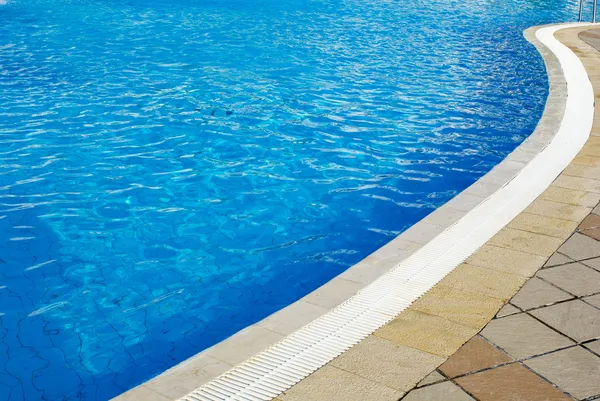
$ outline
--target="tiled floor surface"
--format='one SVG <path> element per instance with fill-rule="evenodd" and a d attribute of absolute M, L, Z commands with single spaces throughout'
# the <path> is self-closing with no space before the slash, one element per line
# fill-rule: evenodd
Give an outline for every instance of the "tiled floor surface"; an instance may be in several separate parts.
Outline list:
<path fill-rule="evenodd" d="M 481 401 L 546 400 L 600 400 L 600 204 L 582 222 L 571 236 L 550 258 L 543 268 L 526 284 L 482 331 L 475 336 L 403 398 L 402 401 L 448 401 L 477 400 Z"/>

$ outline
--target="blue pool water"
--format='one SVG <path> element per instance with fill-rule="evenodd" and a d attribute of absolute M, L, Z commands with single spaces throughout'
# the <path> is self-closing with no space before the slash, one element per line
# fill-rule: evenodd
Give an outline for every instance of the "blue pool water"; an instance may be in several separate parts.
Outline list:
<path fill-rule="evenodd" d="M 547 90 L 543 64 L 536 51 L 520 34 L 529 25 L 574 20 L 577 1 L 541 0 L 253 0 L 10 0 L 0 7 L 0 400 L 106 400 L 136 385 L 307 294 L 399 234 L 483 175 L 530 134 L 541 114 Z"/>

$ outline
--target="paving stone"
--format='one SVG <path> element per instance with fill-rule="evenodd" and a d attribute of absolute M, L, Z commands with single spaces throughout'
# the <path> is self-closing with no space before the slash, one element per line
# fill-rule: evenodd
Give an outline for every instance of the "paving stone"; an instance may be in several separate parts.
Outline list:
<path fill-rule="evenodd" d="M 573 221 L 527 213 L 521 213 L 509 223 L 508 227 L 524 231 L 547 235 L 563 239 L 565 239 L 569 237 L 577 227 L 577 223 Z M 570 205 L 564 205 L 570 207 L 577 207 Z"/>
<path fill-rule="evenodd" d="M 536 277 L 532 277 L 511 300 L 514 305 L 524 310 L 530 309 L 535 307 L 544 306 L 569 299 L 573 297 L 565 292 L 551 285 Z"/>
<path fill-rule="evenodd" d="M 560 175 L 551 185 L 553 186 L 571 189 L 590 192 L 596 193 L 600 193 L 600 181 L 584 178 L 564 175 Z"/>
<path fill-rule="evenodd" d="M 466 263 L 487 268 L 520 275 L 524 277 L 530 277 L 543 265 L 547 258 L 543 256 L 530 254 L 525 252 L 490 245 L 486 244 L 471 256 L 467 259 Z"/>
<path fill-rule="evenodd" d="M 600 241 L 600 216 L 594 214 L 590 214 L 585 218 L 579 226 L 578 229 L 580 232 L 587 236 Z"/>
<path fill-rule="evenodd" d="M 433 371 L 420 382 L 417 386 L 417 388 L 420 387 L 431 384 L 447 380 L 446 378 L 437 371 Z"/>
<path fill-rule="evenodd" d="M 363 401 L 367 400 L 378 401 L 397 401 L 403 394 L 402 392 L 382 385 L 348 372 L 341 370 L 330 365 L 326 365 L 312 374 L 282 394 L 277 397 L 284 401 Z"/>
<path fill-rule="evenodd" d="M 598 340 L 588 343 L 585 344 L 585 347 L 594 352 L 598 355 L 600 356 L 600 340 Z"/>
<path fill-rule="evenodd" d="M 206 355 L 227 363 L 232 365 L 236 365 L 243 362 L 247 359 L 277 342 L 281 340 L 284 336 L 261 327 L 257 326 L 249 326 L 229 338 L 227 342 L 220 343 L 204 351 Z"/>
<path fill-rule="evenodd" d="M 331 365 L 395 389 L 407 391 L 413 388 L 425 375 L 444 361 L 443 357 L 430 354 L 419 350 L 395 343 L 377 336 L 370 336 L 331 362 Z"/>
<path fill-rule="evenodd" d="M 517 362 L 509 365 L 500 367 L 460 378 L 456 380 L 457 383 L 480 401 L 514 401 L 518 400 L 537 401 L 553 401 L 572 400 L 559 390 Z"/>
<path fill-rule="evenodd" d="M 488 243 L 491 245 L 502 247 L 519 251 L 548 257 L 554 253 L 558 247 L 562 244 L 563 240 L 554 237 L 508 228 L 503 228 L 500 232 L 490 239 Z"/>
<path fill-rule="evenodd" d="M 475 401 L 474 399 L 453 383 L 447 381 L 445 382 L 422 388 L 411 391 L 407 396 L 402 399 L 402 401 L 438 401 L 442 400 L 447 401 Z"/>
<path fill-rule="evenodd" d="M 324 307 L 301 301 L 298 301 L 260 321 L 257 325 L 280 334 L 287 335 L 297 330 L 331 310 Z"/>
<path fill-rule="evenodd" d="M 519 313 L 522 311 L 510 304 L 507 304 L 497 313 L 496 317 L 499 318 Z"/>
<path fill-rule="evenodd" d="M 144 386 L 154 391 L 169 397 L 171 400 L 182 397 L 233 367 L 233 366 L 213 358 L 206 355 L 202 355 L 193 357 L 145 383 Z"/>
<path fill-rule="evenodd" d="M 591 192 L 581 191 L 565 188 L 551 186 L 540 195 L 539 199 L 549 200 L 555 202 L 571 204 L 580 206 L 593 207 L 600 202 L 600 194 Z"/>
<path fill-rule="evenodd" d="M 477 333 L 477 329 L 470 328 L 440 317 L 426 314 L 408 308 L 392 321 L 375 332 L 374 335 L 387 339 L 396 343 L 401 344 L 433 354 L 448 357 L 452 355 L 460 346 Z"/>
<path fill-rule="evenodd" d="M 571 176 L 582 177 L 596 180 L 600 180 L 600 169 L 595 166 L 584 165 L 571 163 L 564 171 L 563 174 Z M 584 156 L 596 157 L 598 156 L 586 155 L 581 155 Z"/>
<path fill-rule="evenodd" d="M 475 292 L 486 296 L 508 301 L 528 279 L 522 276 L 464 263 L 456 268 L 441 281 L 440 284 L 450 287 L 469 292 Z"/>
<path fill-rule="evenodd" d="M 502 300 L 486 296 L 482 294 L 459 290 L 439 283 L 435 286 L 424 296 L 420 298 L 411 305 L 411 309 L 432 315 L 436 315 L 466 326 L 479 330 L 493 317 L 504 304 Z"/>
<path fill-rule="evenodd" d="M 584 219 L 590 212 L 592 208 L 581 206 L 572 205 L 549 201 L 541 199 L 537 199 L 524 210 L 525 213 L 530 213 L 536 215 L 550 217 L 565 220 L 569 220 L 577 223 Z"/>
<path fill-rule="evenodd" d="M 534 316 L 558 331 L 580 342 L 600 337 L 600 310 L 599 310 L 579 300 L 570 301 L 535 310 L 530 313 Z"/>
<path fill-rule="evenodd" d="M 446 377 L 452 378 L 483 369 L 513 361 L 511 357 L 494 347 L 482 337 L 478 335 L 475 336 L 464 345 L 445 362 L 438 368 Z"/>
<path fill-rule="evenodd" d="M 572 294 L 578 296 L 582 296 L 600 293 L 600 272 L 579 263 L 574 263 L 546 269 L 538 271 L 537 276 Z"/>
<path fill-rule="evenodd" d="M 593 214 L 600 215 L 600 204 L 596 205 L 592 212 Z"/>
<path fill-rule="evenodd" d="M 569 393 L 578 399 L 582 399 L 598 395 L 600 395 L 600 357 L 597 356 L 581 347 L 574 347 L 545 355 L 526 361 L 525 364 L 538 373 L 565 391 Z"/>
<path fill-rule="evenodd" d="M 583 298 L 586 302 L 598 308 L 600 308 L 600 294 L 598 294 L 596 295 Z"/>
<path fill-rule="evenodd" d="M 600 256 L 600 242 L 597 241 L 580 233 L 575 233 L 572 237 L 567 240 L 557 251 L 575 260 L 588 259 Z"/>
<path fill-rule="evenodd" d="M 584 166 L 595 167 L 599 167 L 600 165 L 600 157 L 585 155 L 577 155 L 572 161 L 573 162 L 570 163 Z M 595 205 L 590 205 L 593 206 Z"/>
<path fill-rule="evenodd" d="M 558 253 L 554 253 L 548 260 L 544 265 L 544 267 L 550 267 L 557 266 L 573 262 L 573 260 L 564 255 Z"/>
<path fill-rule="evenodd" d="M 111 401 L 137 401 L 141 400 L 148 401 L 172 401 L 171 399 L 158 393 L 143 386 L 139 386 L 135 388 L 112 399 Z"/>
<path fill-rule="evenodd" d="M 592 258 L 594 259 L 590 259 L 581 261 L 581 263 L 582 263 L 589 267 L 593 268 L 598 271 L 600 271 L 600 258 Z"/>
<path fill-rule="evenodd" d="M 305 302 L 331 309 L 337 306 L 355 294 L 358 290 L 362 288 L 363 284 L 338 277 L 336 277 L 321 287 L 302 298 L 301 300 Z"/>
<path fill-rule="evenodd" d="M 492 320 L 481 333 L 481 335 L 516 359 L 520 359 L 547 352 L 573 344 L 572 341 L 547 327 L 530 316 L 524 314 L 520 314 Z"/>

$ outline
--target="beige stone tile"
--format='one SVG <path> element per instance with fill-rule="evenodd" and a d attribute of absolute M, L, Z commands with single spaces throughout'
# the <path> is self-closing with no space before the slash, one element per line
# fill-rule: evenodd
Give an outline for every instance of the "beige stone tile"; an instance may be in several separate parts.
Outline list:
<path fill-rule="evenodd" d="M 398 344 L 377 336 L 370 336 L 331 362 L 331 365 L 373 381 L 398 390 L 407 391 L 411 389 L 426 375 L 442 363 L 445 358 L 402 345 Z"/>
<path fill-rule="evenodd" d="M 416 387 L 420 387 L 447 380 L 446 377 L 445 377 L 438 372 L 437 371 L 433 371 L 420 382 Z"/>
<path fill-rule="evenodd" d="M 540 195 L 539 199 L 562 203 L 570 204 L 578 206 L 591 207 L 597 205 L 600 200 L 600 193 L 595 193 L 564 188 L 553 186 L 551 186 Z"/>
<path fill-rule="evenodd" d="M 549 236 L 508 228 L 504 228 L 500 232 L 490 239 L 489 244 L 491 245 L 519 251 L 548 257 L 554 253 L 558 247 L 562 244 L 563 240 Z"/>
<path fill-rule="evenodd" d="M 164 373 L 145 383 L 144 386 L 163 395 L 167 396 L 171 399 L 177 399 L 184 396 L 199 387 L 233 367 L 231 365 L 205 355 L 201 355 L 192 358 L 178 365 Z"/>
<path fill-rule="evenodd" d="M 584 155 L 588 155 L 598 157 L 600 157 L 600 146 L 589 144 L 591 143 L 586 143 L 579 153 L 579 154 Z M 589 138 L 592 139 L 594 138 Z"/>
<path fill-rule="evenodd" d="M 422 388 L 411 391 L 407 396 L 402 399 L 402 401 L 476 401 L 452 382 L 447 381 L 445 382 Z"/>
<path fill-rule="evenodd" d="M 575 260 L 588 259 L 600 256 L 600 242 L 597 241 L 580 233 L 576 233 L 571 237 L 557 250 L 561 253 Z"/>
<path fill-rule="evenodd" d="M 580 300 L 574 300 L 531 311 L 531 314 L 556 330 L 580 342 L 600 337 L 600 310 Z"/>
<path fill-rule="evenodd" d="M 443 231 L 446 227 L 434 224 L 430 224 L 429 222 L 422 221 L 408 229 L 402 234 L 402 238 L 408 241 L 420 244 L 425 244 L 434 238 Z"/>
<path fill-rule="evenodd" d="M 557 333 L 531 317 L 525 314 L 520 314 L 492 320 L 481 333 L 481 335 L 516 359 L 520 359 L 547 352 L 573 344 L 571 340 Z"/>
<path fill-rule="evenodd" d="M 494 347 L 481 336 L 476 335 L 464 345 L 445 362 L 438 368 L 445 376 L 452 378 L 498 365 L 507 363 L 513 361 L 511 357 Z"/>
<path fill-rule="evenodd" d="M 565 391 L 571 394 L 578 399 L 582 399 L 598 395 L 600 395 L 600 357 L 595 355 L 581 347 L 574 347 L 563 350 L 526 361 L 525 364 L 538 373 Z"/>
<path fill-rule="evenodd" d="M 573 260 L 564 255 L 563 255 L 559 253 L 554 253 L 548 260 L 544 265 L 544 267 L 550 267 L 559 266 L 565 264 L 571 263 L 574 261 Z"/>
<path fill-rule="evenodd" d="M 467 391 L 472 394 L 480 401 L 510 401 L 523 400 L 566 401 L 571 399 L 553 386 L 518 363 L 500 367 L 457 379 L 456 382 Z"/>
<path fill-rule="evenodd" d="M 145 387 L 141 385 L 135 388 L 112 399 L 111 401 L 138 401 L 142 400 L 147 401 L 172 401 L 171 399 Z"/>
<path fill-rule="evenodd" d="M 232 336 L 225 341 L 218 344 L 204 351 L 205 355 L 209 356 L 232 365 L 236 365 L 244 361 L 255 354 L 267 348 L 282 339 L 282 335 L 258 326 L 251 326 Z"/>
<path fill-rule="evenodd" d="M 447 357 L 453 354 L 460 346 L 477 333 L 477 329 L 470 328 L 440 317 L 427 314 L 416 311 L 409 308 L 404 311 L 395 319 L 375 332 L 374 335 L 387 339 L 396 343 L 408 346 L 414 348 L 433 354 Z"/>
<path fill-rule="evenodd" d="M 593 167 L 600 167 L 600 157 L 585 155 L 582 154 L 578 155 L 573 159 L 571 163 L 573 164 L 586 166 Z"/>
<path fill-rule="evenodd" d="M 541 256 L 505 248 L 501 247 L 493 246 L 486 244 L 470 257 L 467 259 L 466 263 L 487 268 L 514 274 L 520 275 L 524 277 L 531 277 L 546 261 L 547 257 Z"/>
<path fill-rule="evenodd" d="M 589 166 L 578 164 L 571 163 L 564 171 L 563 174 L 570 176 L 582 177 L 596 180 L 600 180 L 600 168 L 593 166 Z M 586 156 L 585 154 L 581 156 Z"/>
<path fill-rule="evenodd" d="M 585 348 L 586 348 L 591 351 L 600 356 L 600 340 L 596 340 L 585 344 Z"/>
<path fill-rule="evenodd" d="M 589 304 L 590 304 L 595 307 L 600 309 L 600 294 L 596 294 L 598 295 L 595 295 L 583 298 L 583 300 Z"/>
<path fill-rule="evenodd" d="M 439 283 L 443 285 L 464 291 L 473 292 L 505 301 L 509 300 L 518 290 L 523 285 L 527 278 L 517 275 L 468 264 L 462 264 L 453 271 Z"/>
<path fill-rule="evenodd" d="M 600 258 L 594 258 L 592 259 L 582 260 L 581 263 L 598 271 L 600 271 Z"/>
<path fill-rule="evenodd" d="M 586 217 L 590 213 L 592 209 L 589 207 L 572 205 L 540 199 L 538 199 L 525 209 L 524 213 L 530 213 L 536 215 L 571 221 L 578 223 Z"/>
<path fill-rule="evenodd" d="M 496 317 L 499 318 L 512 315 L 514 314 L 521 313 L 521 311 L 517 308 L 510 304 L 506 304 L 497 314 Z"/>
<path fill-rule="evenodd" d="M 478 330 L 482 328 L 498 311 L 505 304 L 502 300 L 471 292 L 464 291 L 443 285 L 439 283 L 423 296 L 412 304 L 411 309 L 432 315 L 435 315 Z"/>
<path fill-rule="evenodd" d="M 546 269 L 539 271 L 537 276 L 572 294 L 579 296 L 591 295 L 595 293 L 600 293 L 600 272 L 579 263 L 573 263 L 565 265 Z"/>
<path fill-rule="evenodd" d="M 551 185 L 556 187 L 560 187 L 582 191 L 597 193 L 600 193 L 600 181 L 583 178 L 564 175 L 560 175 Z"/>
<path fill-rule="evenodd" d="M 378 401 L 397 401 L 404 393 L 382 385 L 345 371 L 330 365 L 326 365 L 291 388 L 277 397 L 284 401 L 363 401 L 367 400 Z"/>
<path fill-rule="evenodd" d="M 338 277 L 336 277 L 321 287 L 302 298 L 301 301 L 312 304 L 331 309 L 339 305 L 355 294 L 359 290 L 365 285 L 363 284 Z"/>
<path fill-rule="evenodd" d="M 547 235 L 563 239 L 565 239 L 569 237 L 577 227 L 577 222 L 560 219 L 527 213 L 523 212 L 517 216 L 514 220 L 509 223 L 508 227 L 524 231 Z M 570 204 L 569 207 L 573 207 Z"/>
<path fill-rule="evenodd" d="M 287 335 L 297 330 L 328 312 L 331 309 L 320 306 L 301 301 L 298 301 L 258 322 L 257 325 L 259 326 L 280 334 Z"/>
<path fill-rule="evenodd" d="M 520 291 L 515 295 L 511 301 L 514 305 L 524 310 L 547 305 L 573 298 L 571 295 L 558 289 L 538 278 L 534 277 L 526 283 Z"/>

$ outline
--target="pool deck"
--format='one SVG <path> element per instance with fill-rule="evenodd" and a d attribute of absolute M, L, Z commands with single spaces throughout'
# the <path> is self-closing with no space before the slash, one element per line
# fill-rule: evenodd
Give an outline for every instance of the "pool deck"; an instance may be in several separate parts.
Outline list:
<path fill-rule="evenodd" d="M 275 398 L 282 401 L 343 400 L 413 400 L 442 399 L 434 391 L 442 391 L 445 400 L 473 399 L 460 386 L 480 400 L 500 400 L 505 398 L 484 398 L 469 386 L 484 381 L 471 379 L 490 372 L 499 377 L 497 373 L 521 368 L 529 371 L 522 362 L 538 354 L 515 354 L 484 335 L 492 329 L 483 329 L 502 307 L 502 313 L 488 325 L 492 326 L 513 319 L 531 319 L 549 329 L 553 323 L 544 322 L 542 304 L 535 306 L 519 306 L 519 300 L 504 306 L 523 285 L 550 259 L 559 260 L 563 270 L 576 265 L 577 269 L 593 276 L 600 261 L 585 263 L 600 255 L 600 242 L 591 242 L 598 233 L 596 217 L 587 217 L 600 200 L 600 116 L 595 116 L 592 135 L 580 153 L 555 181 L 532 204 L 463 263 L 459 265 L 418 299 L 392 318 L 328 357 L 326 364 L 291 387 Z M 182 397 L 331 311 L 391 269 L 423 248 L 502 188 L 552 141 L 558 130 L 565 110 L 566 84 L 557 58 L 534 38 L 535 29 L 526 31 L 526 37 L 537 46 L 546 63 L 551 85 L 545 112 L 536 130 L 519 148 L 479 181 L 402 235 L 305 298 L 151 380 L 116 398 L 120 401 L 132 400 L 165 401 Z M 591 29 L 587 26 L 559 31 L 557 38 L 574 50 L 584 64 L 596 92 L 600 94 L 600 53 L 579 39 L 578 32 Z M 581 300 L 584 294 L 552 282 L 553 267 L 541 270 L 521 291 L 540 281 L 571 296 L 550 307 L 566 308 L 568 312 L 581 313 L 581 303 L 598 313 L 598 295 Z M 449 370 L 448 366 L 460 365 L 465 356 L 479 351 L 485 344 L 504 355 L 501 362 L 483 367 L 467 363 L 468 367 Z M 577 339 L 565 331 L 568 342 L 543 352 L 545 359 L 564 352 L 587 352 L 594 358 L 592 338 Z M 600 359 L 588 363 L 586 375 L 600 367 Z M 595 328 L 595 338 L 600 337 L 600 317 L 591 323 Z M 572 274 L 559 270 L 553 273 L 559 281 L 562 274 Z M 538 336 L 537 332 L 528 333 L 524 324 L 522 335 Z M 583 318 L 568 326 L 578 326 L 587 320 Z M 594 280 L 583 279 L 583 284 L 589 287 Z M 535 344 L 545 341 L 545 337 L 535 338 Z M 216 393 L 212 399 L 228 399 Z M 411 390 L 426 377 L 419 389 Z M 264 394 L 269 394 L 269 389 L 258 388 Z M 464 374 L 483 371 L 472 376 Z M 489 369 L 499 364 L 503 368 Z M 504 350 L 495 348 L 490 341 Z"/>

